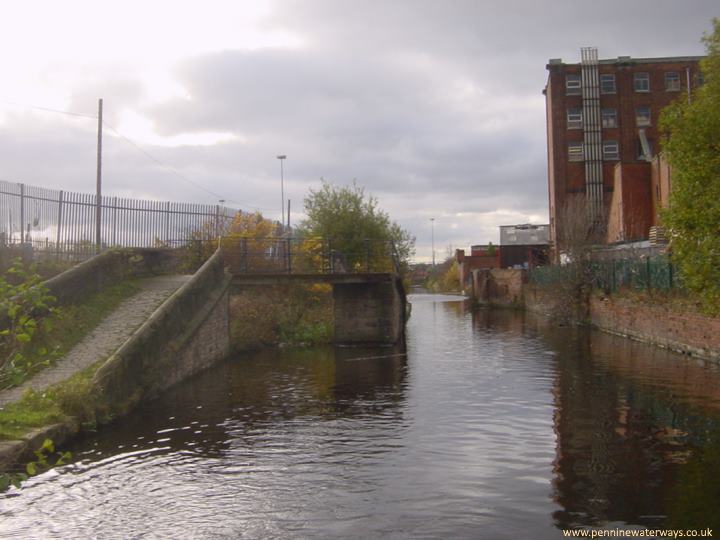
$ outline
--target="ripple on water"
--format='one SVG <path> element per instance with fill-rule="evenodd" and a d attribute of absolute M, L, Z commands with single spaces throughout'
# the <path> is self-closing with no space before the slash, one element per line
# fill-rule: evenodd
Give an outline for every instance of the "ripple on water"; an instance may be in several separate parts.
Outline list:
<path fill-rule="evenodd" d="M 76 445 L 75 462 L 29 480 L 22 490 L 11 490 L 0 499 L 3 538 L 176 538 L 309 538 L 527 538 L 558 538 L 558 526 L 587 525 L 600 521 L 619 523 L 656 523 L 669 513 L 664 505 L 673 485 L 647 485 L 641 499 L 621 499 L 614 508 L 612 498 L 596 496 L 599 487 L 627 493 L 639 470 L 674 478 L 681 465 L 670 463 L 656 428 L 674 417 L 677 431 L 689 435 L 672 439 L 674 452 L 690 449 L 686 441 L 715 421 L 704 409 L 683 409 L 685 403 L 713 403 L 712 384 L 720 388 L 718 372 L 704 366 L 670 368 L 678 360 L 653 358 L 654 373 L 642 378 L 635 369 L 642 349 L 632 348 L 627 359 L 610 354 L 622 347 L 595 340 L 592 356 L 582 356 L 590 347 L 571 331 L 546 330 L 521 314 L 509 312 L 470 312 L 459 298 L 413 295 L 406 356 L 381 351 L 271 351 L 233 359 L 172 390 L 140 411 Z M 622 440 L 630 440 L 650 461 L 632 461 Z M 706 380 L 699 395 L 685 398 L 695 379 Z M 680 368 L 685 382 L 674 381 Z"/>

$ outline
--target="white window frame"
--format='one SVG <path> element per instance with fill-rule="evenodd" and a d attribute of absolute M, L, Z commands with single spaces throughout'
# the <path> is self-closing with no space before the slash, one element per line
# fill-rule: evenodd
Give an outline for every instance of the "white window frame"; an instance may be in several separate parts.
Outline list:
<path fill-rule="evenodd" d="M 566 95 L 581 95 L 582 89 L 581 76 L 578 74 L 566 74 L 565 79 L 565 91 Z"/>
<path fill-rule="evenodd" d="M 614 140 L 604 140 L 602 144 L 603 156 L 603 160 L 619 160 L 619 145 L 618 141 Z"/>
<path fill-rule="evenodd" d="M 680 74 L 677 72 L 665 72 L 665 90 L 674 92 L 681 90 L 681 85 Z"/>
<path fill-rule="evenodd" d="M 568 108 L 566 113 L 567 125 L 567 129 L 582 129 L 583 125 L 583 117 L 581 108 Z"/>
<path fill-rule="evenodd" d="M 634 91 L 644 93 L 650 92 L 650 74 L 647 72 L 639 72 L 633 74 L 633 83 Z"/>
<path fill-rule="evenodd" d="M 584 161 L 584 146 L 582 142 L 570 142 L 567 147 L 568 151 L 568 161 L 575 162 L 580 162 Z"/>
<path fill-rule="evenodd" d="M 641 127 L 651 126 L 651 108 L 648 106 L 640 106 L 635 108 L 635 114 L 636 126 Z M 647 114 L 642 114 L 641 112 L 647 111 Z"/>
<path fill-rule="evenodd" d="M 600 90 L 601 94 L 615 94 L 617 90 L 616 89 L 616 79 L 615 74 L 600 74 Z M 609 84 L 606 84 L 611 81 L 612 85 L 612 89 L 609 89 Z M 608 88 L 605 87 L 608 86 Z"/>
<path fill-rule="evenodd" d="M 618 128 L 617 115 L 617 109 L 613 108 L 603 108 L 601 111 L 601 123 L 603 128 Z M 612 118 L 612 122 L 608 121 Z"/>

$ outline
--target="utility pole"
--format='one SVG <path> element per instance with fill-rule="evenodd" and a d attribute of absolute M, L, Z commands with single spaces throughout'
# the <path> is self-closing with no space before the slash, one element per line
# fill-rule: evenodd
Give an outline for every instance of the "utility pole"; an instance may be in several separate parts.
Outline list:
<path fill-rule="evenodd" d="M 98 105 L 98 131 L 97 154 L 97 168 L 96 191 L 96 251 L 99 252 L 101 248 L 101 227 L 102 209 L 101 205 L 102 195 L 102 127 L 103 103 L 103 99 L 101 98 Z"/>

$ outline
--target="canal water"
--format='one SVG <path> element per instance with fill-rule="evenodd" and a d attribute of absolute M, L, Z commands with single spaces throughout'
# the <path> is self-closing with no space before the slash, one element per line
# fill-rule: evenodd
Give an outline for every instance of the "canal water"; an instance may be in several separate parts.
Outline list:
<path fill-rule="evenodd" d="M 237 356 L 181 385 L 111 426 L 72 445 L 72 463 L 52 470 L 0 495 L 0 538 L 451 538 L 526 539 L 561 538 L 564 528 L 718 527 L 720 500 L 720 368 L 624 339 L 585 330 L 555 327 L 540 317 L 511 311 L 472 311 L 457 297 L 412 294 L 407 349 L 281 349 Z"/>

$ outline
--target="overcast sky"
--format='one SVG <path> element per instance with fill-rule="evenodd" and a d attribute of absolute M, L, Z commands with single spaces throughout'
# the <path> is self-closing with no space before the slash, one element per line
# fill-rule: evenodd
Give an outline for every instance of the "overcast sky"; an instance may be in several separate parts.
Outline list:
<path fill-rule="evenodd" d="M 356 179 L 393 218 L 417 237 L 417 261 L 430 259 L 431 218 L 435 218 L 435 247 L 440 260 L 450 247 L 499 241 L 498 225 L 548 221 L 544 86 L 548 58 L 578 63 L 581 46 L 598 46 L 600 58 L 703 55 L 700 39 L 720 10 L 717 0 L 551 0 L 472 1 L 468 0 L 299 0 L 91 2 L 25 1 L 4 4 L 0 29 L 0 179 L 60 189 L 93 192 L 95 184 L 96 120 L 41 110 L 45 108 L 96 116 L 98 97 L 104 100 L 105 132 L 104 157 L 104 194 L 209 203 L 225 198 L 233 206 L 277 218 L 280 214 L 279 154 L 285 154 L 285 193 L 292 201 L 294 220 L 300 217 L 303 197 L 323 179 L 342 186 Z"/>

